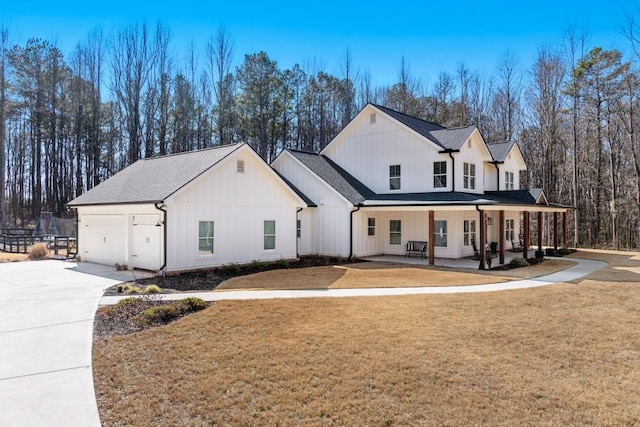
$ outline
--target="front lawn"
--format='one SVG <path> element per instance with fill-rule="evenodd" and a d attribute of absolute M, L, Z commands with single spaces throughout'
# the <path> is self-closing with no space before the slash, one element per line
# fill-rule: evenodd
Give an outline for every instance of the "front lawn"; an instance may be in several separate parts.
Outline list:
<path fill-rule="evenodd" d="M 99 340 L 94 343 L 94 375 L 102 425 L 282 425 L 568 425 L 637 425 L 640 421 L 640 285 L 636 282 L 609 282 L 590 280 L 575 284 L 564 284 L 532 289 L 479 294 L 289 300 L 225 301 L 169 325 L 130 335 Z"/>

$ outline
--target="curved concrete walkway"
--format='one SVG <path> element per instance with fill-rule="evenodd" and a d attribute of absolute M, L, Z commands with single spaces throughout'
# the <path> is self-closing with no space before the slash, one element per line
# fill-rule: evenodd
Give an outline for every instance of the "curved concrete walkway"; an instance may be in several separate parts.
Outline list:
<path fill-rule="evenodd" d="M 0 426 L 100 426 L 93 384 L 91 353 L 94 317 L 98 304 L 113 304 L 123 297 L 101 297 L 106 288 L 134 277 L 133 272 L 115 272 L 112 267 L 84 263 L 78 264 L 59 261 L 0 263 Z M 180 299 L 190 296 L 197 296 L 209 301 L 243 299 L 371 296 L 481 292 L 528 288 L 575 280 L 603 267 L 607 263 L 573 258 L 577 265 L 563 271 L 539 278 L 486 285 L 440 287 L 312 290 L 290 291 L 217 291 L 213 292 L 163 295 L 163 299 Z"/>
<path fill-rule="evenodd" d="M 93 319 L 100 299 L 105 289 L 124 280 L 132 280 L 131 272 L 115 272 L 113 267 L 48 260 L 44 261 L 0 263 L 0 426 L 100 426 L 93 384 L 91 351 L 93 334 Z"/>
<path fill-rule="evenodd" d="M 577 263 L 577 265 L 555 273 L 531 279 L 525 279 L 493 284 L 458 286 L 440 286 L 418 287 L 384 288 L 333 289 L 311 290 L 260 290 L 218 291 L 189 293 L 163 294 L 158 297 L 167 300 L 178 300 L 190 296 L 199 297 L 206 301 L 290 298 L 339 297 L 370 296 L 388 296 L 430 294 L 470 293 L 520 289 L 537 287 L 575 280 L 585 276 L 606 266 L 606 262 L 566 257 L 568 259 Z M 109 305 L 114 304 L 124 297 L 120 296 L 109 296 L 101 298 L 100 305 Z"/>

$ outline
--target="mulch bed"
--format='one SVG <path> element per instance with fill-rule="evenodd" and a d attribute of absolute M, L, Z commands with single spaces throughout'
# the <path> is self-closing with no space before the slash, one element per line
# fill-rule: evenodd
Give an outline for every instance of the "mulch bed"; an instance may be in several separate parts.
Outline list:
<path fill-rule="evenodd" d="M 269 270 L 334 265 L 366 261 L 356 259 L 349 261 L 345 258 L 314 256 L 305 256 L 296 261 L 279 261 L 271 263 L 263 262 L 256 262 L 246 265 L 230 265 L 211 269 L 166 276 L 141 279 L 134 280 L 136 284 L 142 288 L 154 284 L 160 287 L 162 293 L 170 293 L 214 290 L 222 282 L 233 277 L 243 276 Z M 105 290 L 104 296 L 122 295 L 118 290 L 119 285 L 115 285 Z"/>

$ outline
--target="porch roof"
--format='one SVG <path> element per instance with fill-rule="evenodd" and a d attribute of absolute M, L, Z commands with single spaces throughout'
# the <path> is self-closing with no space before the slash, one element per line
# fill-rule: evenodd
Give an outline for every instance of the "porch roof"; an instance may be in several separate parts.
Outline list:
<path fill-rule="evenodd" d="M 359 206 L 382 209 L 395 209 L 399 207 L 423 210 L 424 208 L 439 210 L 474 210 L 478 208 L 484 210 L 508 210 L 562 212 L 572 208 L 571 207 L 549 204 L 541 189 L 519 190 L 495 192 L 488 192 L 484 194 L 479 194 L 460 192 L 436 192 L 389 194 L 376 194 L 361 203 Z"/>

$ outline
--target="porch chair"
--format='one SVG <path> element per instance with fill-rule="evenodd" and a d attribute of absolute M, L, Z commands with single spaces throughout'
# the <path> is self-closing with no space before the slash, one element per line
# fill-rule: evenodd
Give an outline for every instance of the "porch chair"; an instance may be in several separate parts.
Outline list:
<path fill-rule="evenodd" d="M 471 240 L 471 244 L 474 251 L 474 255 L 473 258 L 474 260 L 478 260 L 480 259 L 480 255 L 475 241 L 475 238 L 472 234 Z"/>
<path fill-rule="evenodd" d="M 496 242 L 491 242 L 489 245 L 490 256 L 493 258 L 497 257 L 498 245 L 498 243 Z"/>

